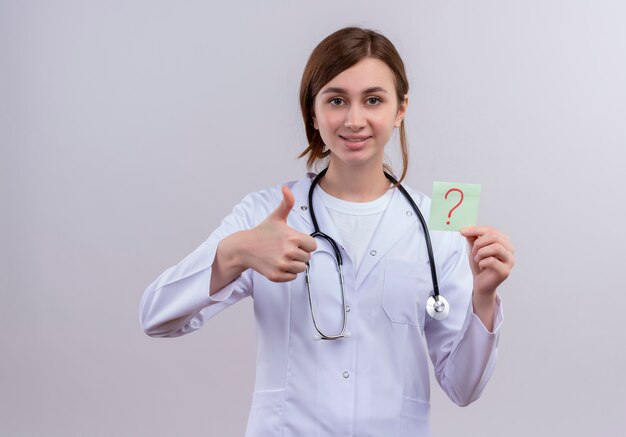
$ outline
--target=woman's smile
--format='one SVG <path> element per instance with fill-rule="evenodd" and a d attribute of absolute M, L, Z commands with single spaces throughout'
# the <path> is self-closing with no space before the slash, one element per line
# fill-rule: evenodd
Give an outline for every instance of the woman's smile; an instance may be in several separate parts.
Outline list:
<path fill-rule="evenodd" d="M 361 149 L 372 136 L 359 137 L 353 136 L 340 136 L 343 141 L 346 146 L 350 149 L 355 150 Z"/>

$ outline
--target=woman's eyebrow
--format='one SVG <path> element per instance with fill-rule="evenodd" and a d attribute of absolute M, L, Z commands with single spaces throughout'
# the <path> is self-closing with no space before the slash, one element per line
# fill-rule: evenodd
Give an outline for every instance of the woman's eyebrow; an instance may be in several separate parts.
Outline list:
<path fill-rule="evenodd" d="M 336 93 L 343 94 L 347 94 L 346 90 L 342 88 L 338 87 L 330 87 L 326 89 L 320 94 Z M 386 93 L 388 92 L 383 88 L 381 87 L 376 86 L 378 87 L 371 87 L 366 89 L 361 93 L 363 94 L 367 94 L 379 92 Z"/>

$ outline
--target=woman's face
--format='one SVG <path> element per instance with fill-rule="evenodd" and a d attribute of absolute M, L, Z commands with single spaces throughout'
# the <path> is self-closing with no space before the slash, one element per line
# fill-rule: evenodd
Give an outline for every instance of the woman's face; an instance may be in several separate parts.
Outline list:
<path fill-rule="evenodd" d="M 408 97 L 399 105 L 392 71 L 384 62 L 373 58 L 364 58 L 355 65 L 336 76 L 322 88 L 315 98 L 313 120 L 315 129 L 319 130 L 322 139 L 331 152 L 331 159 L 335 164 L 348 165 L 378 164 L 382 165 L 384 157 L 384 147 L 388 141 L 395 127 L 399 127 L 405 113 L 408 102 Z"/>

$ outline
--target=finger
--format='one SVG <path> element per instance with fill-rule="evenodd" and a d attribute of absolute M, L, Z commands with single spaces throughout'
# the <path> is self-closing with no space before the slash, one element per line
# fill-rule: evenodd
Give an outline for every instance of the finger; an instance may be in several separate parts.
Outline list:
<path fill-rule="evenodd" d="M 503 247 L 508 251 L 512 253 L 514 252 L 513 246 L 508 238 L 502 234 L 498 232 L 499 233 L 489 233 L 477 238 L 474 242 L 472 249 L 472 255 L 476 255 L 479 250 L 490 245 L 495 244 L 499 244 Z"/>
<path fill-rule="evenodd" d="M 477 237 L 465 237 L 467 241 L 468 245 L 468 252 L 471 252 L 473 249 Z"/>
<path fill-rule="evenodd" d="M 501 234 L 487 234 L 477 238 L 470 244 L 471 247 L 470 252 L 472 256 L 476 255 L 481 249 L 495 244 L 501 246 L 505 250 L 513 254 L 515 251 L 514 247 L 510 241 L 505 235 Z"/>
<path fill-rule="evenodd" d="M 481 260 L 478 265 L 481 271 L 488 269 L 495 271 L 502 280 L 506 279 L 509 275 L 511 270 L 511 266 L 502 262 L 494 257 L 489 257 Z"/>
<path fill-rule="evenodd" d="M 288 282 L 293 280 L 297 277 L 296 273 L 285 272 L 281 271 L 276 271 L 266 276 L 270 281 L 275 282 Z"/>
<path fill-rule="evenodd" d="M 459 231 L 463 236 L 468 237 L 478 237 L 492 231 L 498 231 L 491 226 L 483 225 L 474 225 L 462 227 Z"/>
<path fill-rule="evenodd" d="M 284 264 L 281 270 L 285 273 L 293 274 L 297 274 L 305 271 L 306 269 L 306 264 L 305 262 L 297 261 L 291 261 Z"/>
<path fill-rule="evenodd" d="M 298 244 L 298 247 L 307 252 L 311 253 L 317 250 L 317 243 L 314 238 L 307 234 L 301 234 Z"/>
<path fill-rule="evenodd" d="M 513 256 L 511 252 L 507 250 L 504 246 L 499 243 L 494 243 L 480 249 L 473 257 L 474 261 L 479 263 L 483 259 L 490 257 L 494 257 L 498 259 L 503 263 L 513 265 Z"/>
<path fill-rule="evenodd" d="M 312 255 L 308 252 L 299 248 L 298 248 L 288 255 L 288 256 L 291 260 L 300 262 L 305 263 L 309 261 Z"/>
<path fill-rule="evenodd" d="M 281 190 L 283 195 L 282 201 L 276 209 L 272 212 L 272 216 L 285 222 L 287 221 L 287 218 L 295 202 L 295 198 L 293 194 L 290 189 L 286 186 L 282 186 Z"/>

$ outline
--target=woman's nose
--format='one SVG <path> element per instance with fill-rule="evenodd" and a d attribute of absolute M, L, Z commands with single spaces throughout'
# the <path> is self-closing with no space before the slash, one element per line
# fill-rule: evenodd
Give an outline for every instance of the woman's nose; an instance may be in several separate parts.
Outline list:
<path fill-rule="evenodd" d="M 362 108 L 359 107 L 359 105 L 352 105 L 348 111 L 346 115 L 346 119 L 343 125 L 348 128 L 355 129 L 353 130 L 359 129 L 365 126 L 365 119 Z"/>

